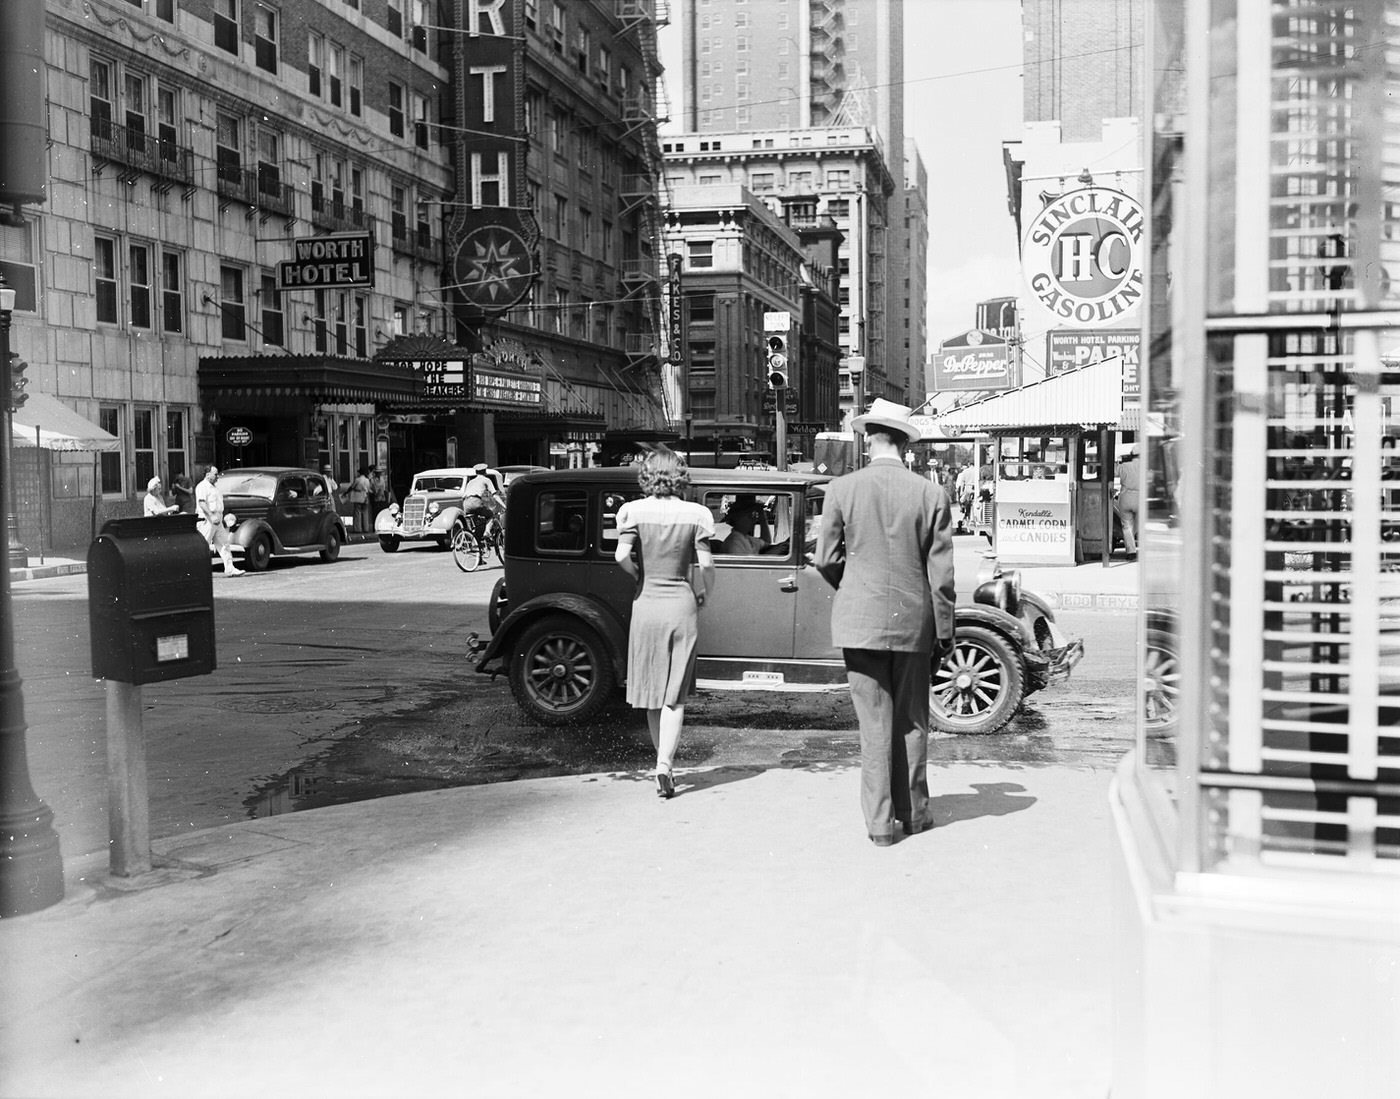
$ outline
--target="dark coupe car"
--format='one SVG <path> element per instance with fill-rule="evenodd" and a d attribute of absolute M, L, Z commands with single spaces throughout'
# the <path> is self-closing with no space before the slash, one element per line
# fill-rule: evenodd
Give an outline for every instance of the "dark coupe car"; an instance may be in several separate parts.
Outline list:
<path fill-rule="evenodd" d="M 266 570 L 272 557 L 317 552 L 323 561 L 335 562 L 346 539 L 346 531 L 324 477 L 311 469 L 284 467 L 253 467 L 225 470 L 215 482 L 224 499 L 226 523 L 232 517 L 231 536 L 233 549 L 242 553 L 244 568 L 255 571 Z"/>

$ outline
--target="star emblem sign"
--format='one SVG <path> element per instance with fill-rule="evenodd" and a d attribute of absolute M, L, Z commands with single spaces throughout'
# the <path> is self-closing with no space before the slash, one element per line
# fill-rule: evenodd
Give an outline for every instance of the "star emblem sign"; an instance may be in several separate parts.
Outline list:
<path fill-rule="evenodd" d="M 464 287 L 469 297 L 479 300 L 489 299 L 494 304 L 499 297 L 511 297 L 510 280 L 526 273 L 518 266 L 524 258 L 517 246 L 514 234 L 488 230 L 477 237 L 468 241 L 464 249 L 462 273 L 466 281 L 476 284 Z"/>

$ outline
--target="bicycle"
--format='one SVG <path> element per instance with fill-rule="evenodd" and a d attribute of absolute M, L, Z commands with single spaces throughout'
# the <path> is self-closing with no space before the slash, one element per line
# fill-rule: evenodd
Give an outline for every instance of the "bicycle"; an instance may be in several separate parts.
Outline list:
<path fill-rule="evenodd" d="M 473 572 L 487 563 L 489 553 L 494 553 L 498 563 L 503 564 L 502 530 L 494 516 L 488 519 L 479 537 L 468 524 L 461 524 L 454 531 L 451 542 L 454 562 L 462 572 Z"/>

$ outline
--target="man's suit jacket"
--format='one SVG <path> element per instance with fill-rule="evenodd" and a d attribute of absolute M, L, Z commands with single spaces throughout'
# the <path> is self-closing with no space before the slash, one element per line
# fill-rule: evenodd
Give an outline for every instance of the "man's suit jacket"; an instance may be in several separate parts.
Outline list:
<path fill-rule="evenodd" d="M 950 503 L 942 488 L 905 468 L 897 459 L 880 458 L 860 470 L 834 479 L 827 484 L 815 563 L 822 576 L 836 589 L 832 614 L 832 641 L 836 647 L 897 651 L 931 651 L 934 634 L 946 640 L 953 637 L 955 598 Z"/>

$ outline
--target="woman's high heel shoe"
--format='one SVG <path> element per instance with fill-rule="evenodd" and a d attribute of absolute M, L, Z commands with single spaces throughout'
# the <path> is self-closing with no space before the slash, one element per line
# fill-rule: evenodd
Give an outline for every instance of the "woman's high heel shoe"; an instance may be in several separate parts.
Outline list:
<path fill-rule="evenodd" d="M 674 796 L 675 791 L 673 777 L 670 771 L 657 770 L 655 774 L 658 796 L 664 799 L 668 799 Z"/>

